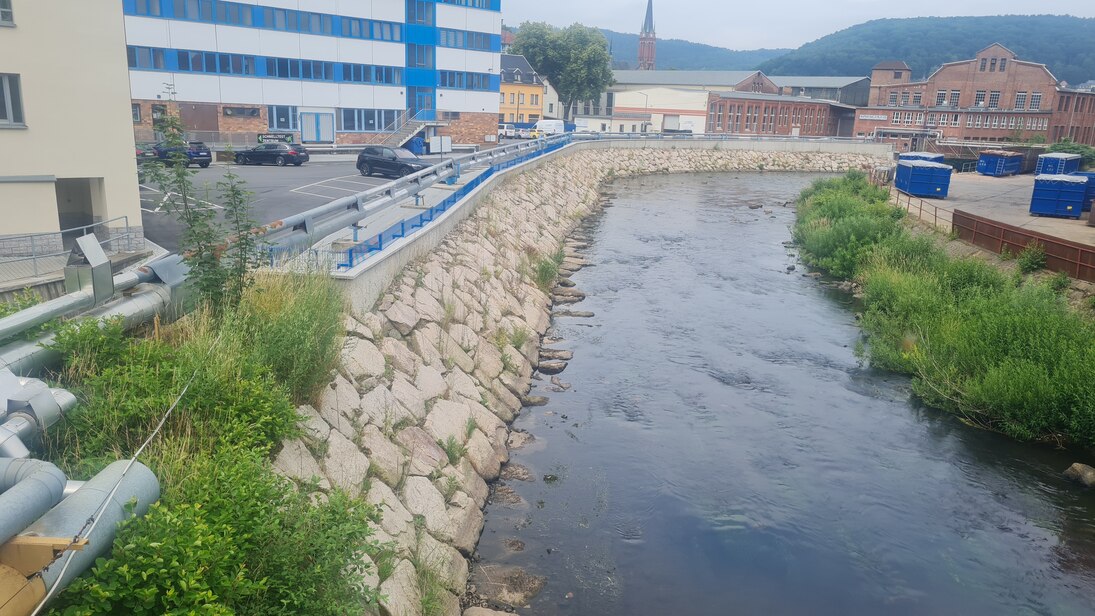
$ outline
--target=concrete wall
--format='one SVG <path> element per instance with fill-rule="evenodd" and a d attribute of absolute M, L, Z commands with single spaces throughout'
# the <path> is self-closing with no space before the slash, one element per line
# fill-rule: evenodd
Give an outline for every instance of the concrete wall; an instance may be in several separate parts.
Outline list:
<path fill-rule="evenodd" d="M 66 0 L 13 0 L 15 27 L 0 27 L 0 72 L 20 75 L 25 126 L 0 129 L 0 235 L 59 231 L 57 198 L 51 178 L 102 178 L 92 183 L 102 188 L 93 200 L 94 216 L 99 220 L 128 216 L 131 227 L 139 227 L 141 223 L 129 97 L 129 87 L 121 2 L 73 2 Z"/>

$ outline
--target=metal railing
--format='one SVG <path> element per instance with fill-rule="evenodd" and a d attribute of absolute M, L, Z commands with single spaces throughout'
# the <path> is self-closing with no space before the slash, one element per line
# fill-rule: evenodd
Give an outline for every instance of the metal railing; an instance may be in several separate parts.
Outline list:
<path fill-rule="evenodd" d="M 64 270 L 70 250 L 76 238 L 94 233 L 108 255 L 144 250 L 145 244 L 143 236 L 131 230 L 127 215 L 98 223 L 52 232 L 0 237 L 0 284 L 51 276 Z"/>
<path fill-rule="evenodd" d="M 923 221 L 944 232 L 949 233 L 952 228 L 952 212 L 928 202 L 923 199 L 910 195 L 890 186 L 890 202 L 897 207 L 904 209 L 910 216 L 914 216 L 919 220 Z"/>
<path fill-rule="evenodd" d="M 953 225 L 960 239 L 999 254 L 1006 249 L 1013 255 L 1020 254 L 1032 241 L 1042 245 L 1046 254 L 1046 269 L 1057 272 L 1063 272 L 1074 278 L 1095 283 L 1095 246 L 1082 244 L 992 220 L 955 209 L 953 213 Z"/>

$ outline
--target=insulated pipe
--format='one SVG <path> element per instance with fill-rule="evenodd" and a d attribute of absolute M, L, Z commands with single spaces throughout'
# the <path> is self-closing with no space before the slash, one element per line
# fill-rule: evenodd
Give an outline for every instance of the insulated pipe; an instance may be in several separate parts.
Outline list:
<path fill-rule="evenodd" d="M 160 489 L 157 478 L 144 464 L 133 462 L 127 473 L 128 459 L 112 463 L 59 504 L 25 528 L 21 535 L 49 537 L 74 537 L 82 531 L 89 544 L 82 550 L 68 552 L 41 574 L 47 588 L 62 590 L 75 578 L 92 566 L 96 559 L 110 550 L 119 523 L 134 514 L 142 517 L 159 497 Z M 86 522 L 95 515 L 96 520 L 92 527 L 85 528 Z M 132 501 L 136 501 L 131 513 L 126 506 Z"/>
<path fill-rule="evenodd" d="M 37 427 L 34 421 L 28 416 L 21 413 L 10 415 L 6 422 L 0 426 L 0 457 L 7 458 L 28 458 L 30 453 L 26 443 L 38 432 Z"/>
<path fill-rule="evenodd" d="M 32 524 L 62 500 L 66 483 L 66 476 L 54 465 L 40 460 L 24 459 L 0 458 L 0 510 L 3 514 L 0 518 L 0 543 L 6 542 Z"/>

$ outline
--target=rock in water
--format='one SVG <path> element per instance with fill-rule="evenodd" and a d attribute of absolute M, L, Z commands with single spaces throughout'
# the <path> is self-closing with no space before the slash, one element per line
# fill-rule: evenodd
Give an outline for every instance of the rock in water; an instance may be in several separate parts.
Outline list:
<path fill-rule="evenodd" d="M 521 401 L 524 406 L 528 407 L 541 406 L 545 406 L 549 401 L 547 397 L 541 396 L 533 395 L 531 396 L 526 396 L 522 397 Z"/>
<path fill-rule="evenodd" d="M 1067 469 L 1063 473 L 1065 477 L 1083 484 L 1087 487 L 1091 487 L 1095 486 L 1095 468 L 1081 463 L 1074 463 Z"/>
<path fill-rule="evenodd" d="M 560 373 L 566 369 L 568 363 L 564 361 L 549 361 L 545 362 L 541 362 L 538 366 L 539 371 L 544 374 L 552 375 Z"/>

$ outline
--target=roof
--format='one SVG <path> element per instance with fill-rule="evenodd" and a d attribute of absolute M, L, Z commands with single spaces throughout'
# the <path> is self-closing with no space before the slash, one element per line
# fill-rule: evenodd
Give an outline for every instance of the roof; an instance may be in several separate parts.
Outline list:
<path fill-rule="evenodd" d="M 1035 176 L 1035 180 L 1040 182 L 1042 181 L 1063 182 L 1080 184 L 1078 183 L 1087 183 L 1088 179 L 1086 176 L 1079 176 L 1056 174 L 1043 174 Z"/>
<path fill-rule="evenodd" d="M 865 76 L 768 76 L 770 80 L 779 87 L 828 88 L 841 88 L 849 86 L 870 78 Z"/>
<path fill-rule="evenodd" d="M 880 62 L 875 65 L 872 70 L 911 70 L 909 66 L 904 61 L 894 60 Z"/>
<path fill-rule="evenodd" d="M 756 75 L 760 71 L 714 71 L 692 70 L 685 71 L 669 70 L 614 70 L 614 77 L 617 84 L 626 85 L 703 86 L 734 86 Z"/>
<path fill-rule="evenodd" d="M 1049 153 L 1040 155 L 1040 158 L 1060 159 L 1065 160 L 1072 160 L 1076 159 L 1081 158 L 1081 155 L 1072 153 L 1057 152 L 1055 153 Z"/>
<path fill-rule="evenodd" d="M 501 67 L 500 74 L 503 82 L 508 83 L 512 83 L 516 82 L 515 76 L 520 73 L 521 77 L 520 82 L 532 84 L 540 82 L 539 76 L 524 56 L 511 54 L 501 54 Z"/>
<path fill-rule="evenodd" d="M 730 91 L 726 92 L 711 92 L 711 94 L 724 98 L 755 100 L 778 102 L 795 102 L 825 104 L 835 107 L 847 109 L 856 109 L 855 106 L 842 104 L 831 100 L 794 96 L 736 91 Z"/>
<path fill-rule="evenodd" d="M 941 168 L 953 170 L 952 166 L 942 163 L 924 160 L 910 159 L 900 159 L 897 164 L 900 166 L 904 166 L 928 168 Z"/>
<path fill-rule="evenodd" d="M 515 42 L 516 36 L 513 32 L 507 30 L 503 30 L 501 34 L 501 39 L 503 44 L 507 45 L 511 45 Z"/>
<path fill-rule="evenodd" d="M 644 22 L 641 32 L 643 34 L 654 34 L 655 32 L 653 14 L 653 0 L 648 0 L 648 5 Z"/>

